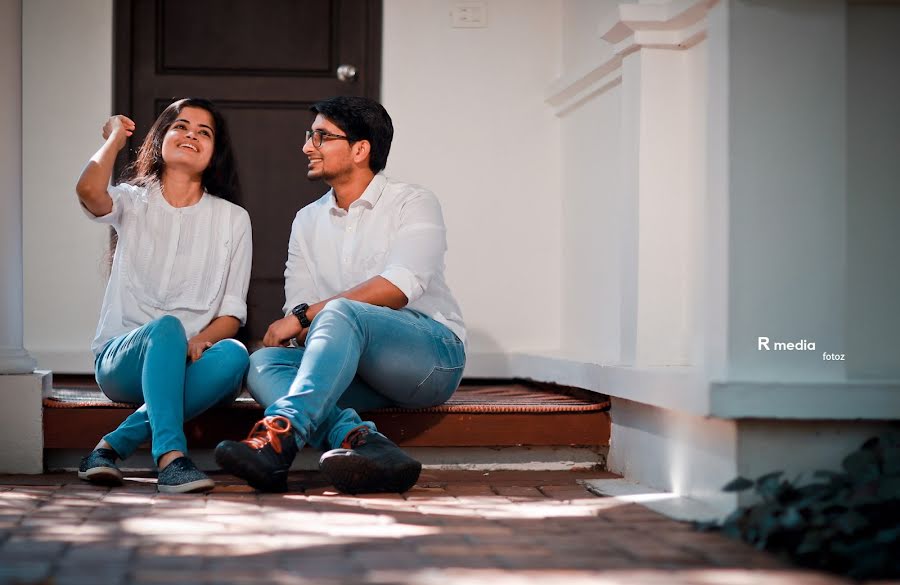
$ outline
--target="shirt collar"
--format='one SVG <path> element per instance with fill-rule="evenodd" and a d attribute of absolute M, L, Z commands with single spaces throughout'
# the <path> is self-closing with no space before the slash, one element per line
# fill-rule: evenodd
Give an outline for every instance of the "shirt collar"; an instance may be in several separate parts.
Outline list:
<path fill-rule="evenodd" d="M 189 214 L 194 213 L 205 205 L 210 196 L 207 190 L 204 187 L 200 200 L 196 203 L 192 205 L 184 207 L 174 207 L 166 200 L 162 192 L 161 184 L 158 180 L 154 180 L 147 184 L 147 190 L 155 204 L 167 212 L 172 213 L 176 213 Z"/>
<path fill-rule="evenodd" d="M 373 178 L 368 185 L 359 199 L 351 203 L 350 207 L 364 205 L 370 209 L 374 208 L 380 198 L 387 183 L 387 179 L 383 172 L 379 172 Z M 337 204 L 333 189 L 330 191 L 331 199 L 331 209 L 332 213 L 342 214 L 345 213 Z"/>

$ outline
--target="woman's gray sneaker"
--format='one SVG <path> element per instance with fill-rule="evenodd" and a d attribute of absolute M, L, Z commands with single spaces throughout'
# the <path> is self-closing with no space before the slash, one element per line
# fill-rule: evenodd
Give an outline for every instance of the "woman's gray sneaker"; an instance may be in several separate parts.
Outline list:
<path fill-rule="evenodd" d="M 121 472 L 115 463 L 118 455 L 113 449 L 97 448 L 81 460 L 78 473 L 79 478 L 96 484 L 107 485 L 121 485 L 123 482 L 123 477 Z"/>
<path fill-rule="evenodd" d="M 182 493 L 203 492 L 211 490 L 215 487 L 215 482 L 197 468 L 188 457 L 179 457 L 173 461 L 158 473 L 158 491 L 164 493 Z"/>

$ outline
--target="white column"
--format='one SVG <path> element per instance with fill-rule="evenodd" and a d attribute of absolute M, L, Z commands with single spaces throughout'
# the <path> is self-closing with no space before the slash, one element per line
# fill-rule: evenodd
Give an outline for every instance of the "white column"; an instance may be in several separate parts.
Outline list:
<path fill-rule="evenodd" d="M 98 129 L 112 111 L 112 0 L 83 0 L 63 3 L 56 0 L 24 0 L 22 7 L 22 157 L 22 192 L 24 285 L 24 345 L 40 366 L 67 373 L 93 373 L 93 357 L 89 345 L 95 329 L 107 279 L 102 259 L 108 246 L 108 229 L 84 219 L 73 188 L 87 158 L 103 143 Z"/>
<path fill-rule="evenodd" d="M 850 3 L 848 7 L 847 43 L 848 181 L 847 232 L 848 298 L 846 359 L 847 377 L 852 380 L 900 380 L 900 363 L 896 357 L 900 345 L 900 271 L 896 270 L 897 258 L 900 253 L 900 196 L 900 167 L 897 163 L 897 130 L 900 126 L 900 76 L 896 75 L 896 58 L 900 51 L 900 4 Z"/>
<path fill-rule="evenodd" d="M 621 144 L 622 199 L 620 237 L 622 297 L 621 302 L 621 362 L 630 366 L 641 367 L 693 365 L 695 361 L 692 329 L 697 265 L 695 239 L 703 189 L 703 163 L 705 159 L 704 122 L 697 114 L 704 112 L 699 88 L 704 87 L 706 51 L 705 46 L 659 48 L 661 44 L 641 47 L 624 57 L 622 65 Z"/>
<path fill-rule="evenodd" d="M 728 265 L 727 270 L 727 377 L 731 380 L 759 382 L 843 382 L 845 362 L 823 360 L 823 352 L 845 354 L 846 224 L 846 115 L 846 3 L 841 0 L 796 0 L 786 4 L 733 0 L 728 3 L 728 59 L 726 71 L 711 71 L 711 82 L 727 86 L 727 157 L 717 162 L 727 164 Z M 804 343 L 816 345 L 812 352 L 796 347 L 777 350 L 774 343 Z M 769 337 L 769 349 L 760 348 L 758 337 Z"/>
<path fill-rule="evenodd" d="M 0 317 L 2 321 L 0 328 L 0 374 L 20 374 L 34 372 L 35 362 L 23 348 L 22 182 L 22 104 L 21 95 L 22 69 L 21 0 L 0 0 L 0 76 L 5 82 L 0 89 L 0 176 L 0 270 L 3 282 L 0 292 Z"/>
<path fill-rule="evenodd" d="M 0 473 L 39 473 L 43 470 L 42 389 L 51 382 L 49 372 L 35 372 L 35 362 L 23 347 L 22 168 L 22 0 L 0 0 L 0 78 L 6 82 L 0 89 L 0 280 L 0 399 L 0 442 L 4 447 L 0 453 Z"/>
<path fill-rule="evenodd" d="M 624 58 L 622 65 L 620 120 L 620 165 L 619 238 L 620 326 L 620 363 L 625 366 L 635 366 L 637 359 L 639 276 L 638 268 L 639 254 L 639 215 L 640 127 L 641 115 L 640 106 L 641 80 L 640 51 Z"/>
<path fill-rule="evenodd" d="M 695 86 L 701 84 L 696 65 L 705 62 L 705 47 L 700 46 L 687 50 L 644 48 L 639 53 L 641 73 L 639 141 L 637 187 L 637 317 L 635 341 L 635 366 L 665 366 L 692 365 L 690 328 L 695 264 L 693 257 L 692 238 L 702 185 L 698 182 L 703 154 L 703 143 L 697 139 L 702 130 L 692 115 L 696 108 Z"/>

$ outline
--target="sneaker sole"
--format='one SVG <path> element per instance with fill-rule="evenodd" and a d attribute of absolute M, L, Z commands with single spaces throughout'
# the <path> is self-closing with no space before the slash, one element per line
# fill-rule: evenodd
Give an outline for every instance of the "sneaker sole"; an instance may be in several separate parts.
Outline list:
<path fill-rule="evenodd" d="M 123 476 L 120 470 L 114 468 L 104 467 L 96 467 L 85 471 L 79 471 L 78 474 L 79 479 L 102 485 L 122 485 L 123 481 Z"/>
<path fill-rule="evenodd" d="M 215 482 L 211 479 L 208 478 L 177 485 L 158 485 L 158 492 L 163 493 L 194 493 L 211 491 L 215 486 Z"/>
<path fill-rule="evenodd" d="M 404 493 L 413 487 L 418 479 L 421 471 L 421 463 L 413 460 L 388 472 L 377 467 L 370 459 L 356 454 L 355 453 L 323 456 L 320 460 L 320 469 L 336 489 L 346 494 L 375 493 Z"/>
<path fill-rule="evenodd" d="M 227 448 L 223 449 L 217 448 L 214 453 L 216 464 L 225 471 L 245 481 L 256 490 L 273 493 L 282 493 L 287 491 L 287 471 L 276 472 L 272 473 L 260 469 L 239 456 L 235 455 Z"/>

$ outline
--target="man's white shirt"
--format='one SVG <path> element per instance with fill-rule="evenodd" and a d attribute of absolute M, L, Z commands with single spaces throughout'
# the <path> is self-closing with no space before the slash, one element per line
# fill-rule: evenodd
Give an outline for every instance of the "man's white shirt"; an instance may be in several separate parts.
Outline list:
<path fill-rule="evenodd" d="M 381 276 L 399 288 L 408 298 L 407 308 L 418 311 L 445 325 L 465 343 L 466 333 L 460 309 L 444 279 L 446 243 L 446 229 L 439 201 L 432 192 L 420 186 L 391 180 L 379 172 L 358 200 L 354 201 L 346 212 L 337 205 L 332 190 L 299 211 L 293 221 L 285 273 L 285 316 L 299 303 L 312 304 L 339 294 L 375 276 Z"/>

